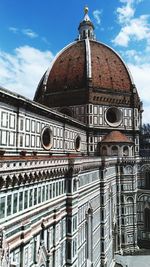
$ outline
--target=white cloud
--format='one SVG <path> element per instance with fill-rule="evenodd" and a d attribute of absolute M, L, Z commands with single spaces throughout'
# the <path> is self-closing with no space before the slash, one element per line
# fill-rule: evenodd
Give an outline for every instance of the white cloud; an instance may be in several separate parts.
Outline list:
<path fill-rule="evenodd" d="M 123 55 L 122 56 L 126 59 L 124 60 L 130 64 L 138 65 L 138 66 L 150 64 L 150 53 L 149 53 L 150 51 L 147 46 L 146 48 L 138 51 L 139 50 L 132 49 L 124 51 L 122 51 L 119 53 Z"/>
<path fill-rule="evenodd" d="M 110 31 L 114 30 L 114 26 L 109 26 L 111 27 L 108 27 L 109 32 Z"/>
<path fill-rule="evenodd" d="M 96 23 L 100 25 L 101 23 L 101 18 L 102 10 L 94 10 L 93 13 L 93 15 L 96 21 Z"/>
<path fill-rule="evenodd" d="M 38 37 L 38 34 L 33 31 L 30 29 L 22 29 L 22 33 L 27 36 L 31 38 L 35 38 Z"/>
<path fill-rule="evenodd" d="M 125 6 L 117 8 L 117 11 L 116 11 L 118 15 L 118 19 L 119 23 L 123 23 L 127 22 L 134 16 L 135 10 L 130 4 L 128 4 Z"/>
<path fill-rule="evenodd" d="M 121 3 L 132 4 L 137 4 L 145 0 L 120 0 Z"/>
<path fill-rule="evenodd" d="M 49 51 L 42 51 L 34 48 L 30 46 L 24 46 L 16 48 L 12 54 L 4 52 L 5 51 L 0 51 L 0 86 L 2 86 L 10 90 L 17 92 L 17 93 L 25 96 L 32 99 L 34 95 L 37 86 L 42 76 L 46 70 L 50 65 L 51 61 L 53 58 L 53 54 Z"/>
<path fill-rule="evenodd" d="M 144 40 L 147 42 L 149 41 L 150 33 L 150 26 L 148 21 L 149 17 L 148 15 L 141 15 L 139 18 L 131 19 L 129 23 L 121 28 L 120 32 L 119 33 L 112 42 L 115 43 L 113 44 L 127 47 L 129 43 L 130 40 L 137 41 Z"/>
<path fill-rule="evenodd" d="M 122 46 L 127 47 L 130 40 L 130 37 L 126 33 L 124 29 L 123 28 L 121 32 L 120 30 L 120 33 L 116 36 L 114 40 L 111 41 L 116 45 L 118 45 Z"/>
<path fill-rule="evenodd" d="M 9 27 L 9 31 L 10 31 L 15 34 L 20 33 L 29 37 L 30 38 L 37 38 L 38 36 L 38 34 L 31 29 L 29 28 L 21 29 L 14 27 Z"/>
<path fill-rule="evenodd" d="M 41 40 L 45 43 L 49 45 L 50 44 L 46 37 L 42 37 Z"/>
<path fill-rule="evenodd" d="M 149 123 L 150 123 L 150 105 L 146 106 L 145 104 L 144 106 L 144 114 L 143 112 L 142 116 L 143 114 L 142 119 L 143 117 L 142 122 L 146 124 Z"/>
<path fill-rule="evenodd" d="M 14 27 L 9 27 L 9 31 L 14 32 L 12 33 L 17 33 L 18 32 L 18 28 Z"/>
<path fill-rule="evenodd" d="M 121 3 L 125 3 L 130 4 L 134 1 L 132 0 L 120 0 Z"/>
<path fill-rule="evenodd" d="M 128 64 L 130 70 L 133 76 L 134 81 L 136 85 L 137 89 L 139 93 L 139 95 L 144 104 L 144 108 L 143 121 L 144 123 L 149 122 L 150 122 L 150 63 L 138 64 L 140 65 L 133 64 L 129 63 L 131 64 Z"/>
<path fill-rule="evenodd" d="M 128 67 L 133 77 L 133 80 L 137 88 L 141 101 L 143 101 L 143 106 L 144 110 L 143 117 L 143 122 L 146 123 L 150 122 L 150 74 L 150 54 L 146 49 L 141 51 L 140 50 L 138 51 L 135 49 L 129 49 L 131 50 L 121 51 L 122 56 L 124 57 Z"/>
<path fill-rule="evenodd" d="M 143 14 L 137 17 L 135 16 L 136 12 L 136 5 L 144 0 L 120 0 L 120 3 L 122 3 L 122 7 L 118 7 L 116 10 L 118 22 L 121 28 L 119 32 L 112 42 L 115 44 L 123 47 L 127 47 L 131 41 L 134 45 L 134 49 L 130 49 L 121 52 L 124 58 L 125 58 L 133 77 L 133 79 L 139 93 L 140 98 L 143 102 L 144 111 L 143 116 L 143 122 L 146 123 L 150 122 L 150 92 L 149 88 L 150 82 L 150 53 L 149 55 L 150 49 L 150 22 L 149 20 L 150 16 Z M 143 50 L 139 51 L 138 44 L 142 40 L 141 46 Z"/>
<path fill-rule="evenodd" d="M 135 17 L 135 5 L 143 1 L 144 0 L 120 0 L 121 3 L 123 3 L 123 6 L 116 9 L 117 16 L 118 22 L 121 27 L 120 31 L 117 35 L 112 42 L 116 45 L 127 47 L 128 46 L 130 41 L 138 41 L 145 40 L 147 44 L 149 42 L 150 34 L 150 24 L 149 20 L 150 16 L 148 15 L 142 15 L 138 17 Z"/>

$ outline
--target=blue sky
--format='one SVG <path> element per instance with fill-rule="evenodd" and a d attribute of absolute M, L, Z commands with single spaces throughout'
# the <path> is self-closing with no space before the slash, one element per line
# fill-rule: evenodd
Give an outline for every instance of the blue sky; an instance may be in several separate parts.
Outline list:
<path fill-rule="evenodd" d="M 78 26 L 84 15 L 83 10 L 86 4 L 89 8 L 89 15 L 95 26 L 95 31 L 97 40 L 107 44 L 117 51 L 124 59 L 130 69 L 141 98 L 144 103 L 144 110 L 143 122 L 150 122 L 150 0 L 82 0 L 57 0 L 53 1 L 47 0 L 28 0 L 24 1 L 16 0 L 0 0 L 0 7 L 1 12 L 0 27 L 0 85 L 8 89 L 16 92 L 32 99 L 38 83 L 42 75 L 49 66 L 53 58 L 56 54 L 61 49 L 76 38 L 78 34 Z"/>

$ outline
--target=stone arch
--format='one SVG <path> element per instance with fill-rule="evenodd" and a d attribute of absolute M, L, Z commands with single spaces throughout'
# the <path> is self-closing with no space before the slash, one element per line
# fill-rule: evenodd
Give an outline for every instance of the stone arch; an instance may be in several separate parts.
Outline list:
<path fill-rule="evenodd" d="M 129 147 L 127 145 L 123 147 L 123 156 L 129 156 Z"/>
<path fill-rule="evenodd" d="M 143 172 L 146 171 L 150 171 L 150 165 L 149 164 L 145 164 L 140 167 L 142 168 L 138 168 Z"/>
<path fill-rule="evenodd" d="M 129 196 L 128 198 L 127 196 L 127 203 L 133 203 L 134 201 L 133 197 Z"/>
<path fill-rule="evenodd" d="M 148 194 L 142 194 L 138 197 L 138 201 L 143 202 L 145 208 L 148 207 L 150 208 L 150 195 Z"/>
<path fill-rule="evenodd" d="M 92 215 L 93 211 L 93 208 L 91 202 L 88 202 L 88 206 L 86 210 L 86 214 L 88 214 L 89 211 Z"/>
<path fill-rule="evenodd" d="M 126 174 L 132 174 L 133 172 L 133 167 L 131 165 L 127 165 L 126 167 L 125 165 L 124 172 Z"/>
<path fill-rule="evenodd" d="M 88 203 L 88 207 L 86 213 L 86 222 L 85 226 L 86 232 L 86 252 L 87 266 L 91 266 L 91 264 L 93 260 L 93 255 L 92 251 L 93 243 L 93 210 L 91 204 L 92 203 Z"/>
<path fill-rule="evenodd" d="M 148 164 L 143 164 L 142 166 L 138 166 L 138 171 L 140 172 L 142 180 L 144 183 L 144 185 L 142 182 L 142 187 L 144 187 L 146 189 L 150 190 L 150 165 Z"/>

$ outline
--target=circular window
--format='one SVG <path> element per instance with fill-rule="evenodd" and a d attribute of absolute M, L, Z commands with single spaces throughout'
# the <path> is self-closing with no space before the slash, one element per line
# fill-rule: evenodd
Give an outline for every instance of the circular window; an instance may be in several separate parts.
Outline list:
<path fill-rule="evenodd" d="M 80 151 L 81 145 L 81 137 L 78 135 L 75 139 L 75 147 L 76 151 Z"/>
<path fill-rule="evenodd" d="M 41 138 L 42 145 L 45 150 L 50 150 L 52 146 L 53 137 L 51 129 L 49 127 L 45 127 L 42 131 Z"/>
<path fill-rule="evenodd" d="M 105 117 L 106 121 L 109 125 L 114 127 L 119 126 L 120 122 L 121 124 L 122 118 L 122 114 L 121 110 L 115 107 L 110 107 L 112 108 L 107 109 L 105 115 Z"/>

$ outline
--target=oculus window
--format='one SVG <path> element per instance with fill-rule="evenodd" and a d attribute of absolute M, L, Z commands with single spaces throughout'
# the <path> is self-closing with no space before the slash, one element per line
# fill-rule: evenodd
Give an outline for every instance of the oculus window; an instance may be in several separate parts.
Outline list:
<path fill-rule="evenodd" d="M 43 128 L 41 135 L 41 141 L 42 145 L 45 150 L 50 150 L 52 148 L 53 138 L 52 130 L 48 127 L 44 127 L 46 128 Z"/>
<path fill-rule="evenodd" d="M 81 138 L 78 134 L 75 139 L 75 149 L 78 153 L 80 151 L 81 147 Z"/>
<path fill-rule="evenodd" d="M 115 127 L 119 126 L 122 120 L 122 111 L 119 109 L 115 107 L 111 107 L 107 109 L 105 113 L 105 119 L 107 123 L 108 124 L 113 127 Z"/>

